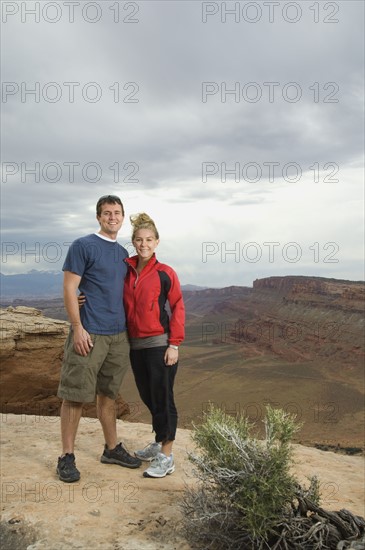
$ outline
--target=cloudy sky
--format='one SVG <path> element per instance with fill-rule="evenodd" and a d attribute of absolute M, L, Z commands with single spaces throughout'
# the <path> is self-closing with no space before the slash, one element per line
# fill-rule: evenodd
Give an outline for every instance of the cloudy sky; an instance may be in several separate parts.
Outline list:
<path fill-rule="evenodd" d="M 23 273 L 32 269 L 61 270 L 70 241 L 96 230 L 95 203 L 101 194 L 118 194 L 123 200 L 127 215 L 118 239 L 131 252 L 129 214 L 145 211 L 155 219 L 161 238 L 157 258 L 175 268 L 182 283 L 211 286 L 252 285 L 253 279 L 276 275 L 308 275 L 356 280 L 364 279 L 363 244 L 363 167 L 364 3 L 360 1 L 235 2 L 165 1 L 80 1 L 2 2 L 2 274 Z"/>

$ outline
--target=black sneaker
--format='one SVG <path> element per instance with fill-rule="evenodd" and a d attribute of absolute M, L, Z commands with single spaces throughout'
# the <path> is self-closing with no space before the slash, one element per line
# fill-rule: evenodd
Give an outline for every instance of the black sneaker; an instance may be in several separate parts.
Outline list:
<path fill-rule="evenodd" d="M 102 463 L 115 464 L 126 467 L 131 468 L 136 468 L 140 467 L 142 463 L 140 459 L 129 454 L 123 446 L 120 442 L 115 448 L 111 450 L 107 448 L 106 444 L 104 450 L 101 460 Z"/>
<path fill-rule="evenodd" d="M 63 456 L 58 458 L 57 473 L 61 481 L 68 482 L 74 482 L 80 480 L 80 471 L 76 468 L 75 459 L 75 455 L 72 453 L 67 453 Z"/>

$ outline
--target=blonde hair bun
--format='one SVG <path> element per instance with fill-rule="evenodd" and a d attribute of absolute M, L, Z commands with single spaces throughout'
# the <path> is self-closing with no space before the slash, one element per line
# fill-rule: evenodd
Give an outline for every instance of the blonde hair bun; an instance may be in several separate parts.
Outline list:
<path fill-rule="evenodd" d="M 136 232 L 140 229 L 149 229 L 153 231 L 155 235 L 156 239 L 159 239 L 158 231 L 153 220 L 148 214 L 144 213 L 139 213 L 130 216 L 130 220 L 133 228 L 132 236 L 132 240 L 134 239 Z"/>

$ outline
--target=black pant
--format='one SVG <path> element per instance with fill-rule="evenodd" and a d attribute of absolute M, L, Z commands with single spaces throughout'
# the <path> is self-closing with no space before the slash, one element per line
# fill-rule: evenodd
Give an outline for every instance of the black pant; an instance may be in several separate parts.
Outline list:
<path fill-rule="evenodd" d="M 130 358 L 131 364 L 139 394 L 143 402 L 148 408 L 152 416 L 152 424 L 156 442 L 169 441 L 174 441 L 177 427 L 177 410 L 174 402 L 173 387 L 178 364 L 167 366 L 164 361 L 164 356 L 167 348 L 164 346 L 137 350 L 130 350 Z"/>

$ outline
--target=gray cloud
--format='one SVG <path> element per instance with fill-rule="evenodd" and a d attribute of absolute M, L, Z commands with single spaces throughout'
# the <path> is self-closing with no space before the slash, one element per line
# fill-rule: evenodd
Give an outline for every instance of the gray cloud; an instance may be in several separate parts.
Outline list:
<path fill-rule="evenodd" d="M 63 17 L 56 23 L 34 23 L 30 15 L 23 24 L 18 13 L 3 24 L 3 80 L 9 92 L 13 83 L 20 91 L 2 99 L 3 164 L 2 199 L 3 238 L 9 243 L 65 243 L 80 235 L 95 230 L 94 205 L 99 195 L 110 192 L 122 195 L 128 211 L 155 209 L 165 228 L 167 260 L 197 279 L 185 282 L 205 284 L 204 278 L 220 286 L 242 280 L 234 265 L 221 276 L 196 260 L 200 249 L 196 242 L 184 243 L 198 233 L 208 242 L 212 227 L 219 242 L 232 242 L 235 234 L 256 233 L 257 240 L 280 239 L 304 241 L 308 228 L 309 211 L 314 216 L 317 242 L 336 240 L 339 226 L 344 227 L 342 248 L 352 252 L 340 265 L 311 265 L 313 274 L 359 278 L 362 236 L 356 229 L 362 225 L 361 191 L 363 138 L 363 3 L 354 1 L 312 4 L 298 1 L 301 17 L 295 24 L 284 20 L 296 16 L 286 1 L 279 4 L 270 23 L 268 5 L 253 3 L 262 9 L 260 21 L 251 24 L 243 19 L 255 17 L 254 9 L 244 12 L 247 2 L 240 2 L 239 23 L 231 16 L 222 24 L 223 2 L 209 3 L 220 11 L 202 23 L 203 2 L 189 1 L 155 2 L 132 2 L 129 11 L 120 8 L 120 18 L 138 18 L 138 23 L 114 23 L 113 1 L 100 3 L 102 18 L 92 25 L 80 17 L 83 1 L 75 12 L 75 23 L 69 23 L 65 6 L 58 2 Z M 23 263 L 14 253 L 3 266 L 3 272 L 20 272 L 39 267 L 30 254 Z M 349 202 L 349 188 L 353 200 L 343 223 L 337 212 Z M 22 82 L 23 92 L 39 85 L 39 103 L 30 92 L 21 98 Z M 207 162 L 215 173 L 201 178 Z M 263 273 L 281 268 L 266 263 Z M 128 241 L 127 224 L 120 239 Z M 238 165 L 240 181 L 231 171 Z M 300 170 L 302 176 L 294 182 L 295 170 Z M 310 269 L 302 261 L 297 271 Z M 187 233 L 182 229 L 188 216 L 189 222 Z M 32 171 L 37 164 L 38 184 Z M 212 93 L 203 99 L 204 88 Z M 238 91 L 224 95 L 224 89 Z M 249 265 L 250 272 L 261 266 Z M 287 219 L 287 230 L 280 224 Z M 326 223 L 321 227 L 321 212 Z M 255 92 L 261 96 L 253 103 Z"/>

